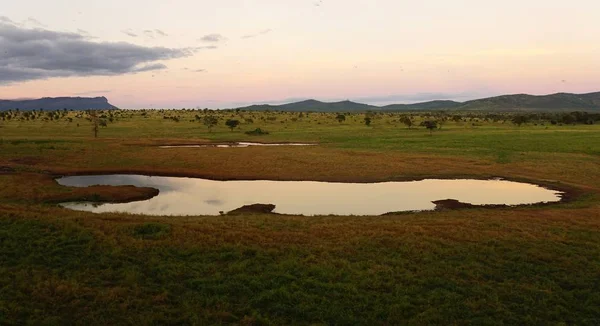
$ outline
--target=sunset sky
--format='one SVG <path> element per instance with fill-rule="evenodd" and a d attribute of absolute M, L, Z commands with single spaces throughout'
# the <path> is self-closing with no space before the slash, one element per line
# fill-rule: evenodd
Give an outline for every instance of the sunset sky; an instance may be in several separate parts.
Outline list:
<path fill-rule="evenodd" d="M 600 1 L 596 0 L 415 1 L 395 0 L 226 0 L 213 1 L 185 0 L 79 0 L 0 0 L 0 99 L 33 98 L 48 96 L 107 96 L 112 104 L 124 108 L 233 107 L 256 103 L 279 103 L 310 98 L 326 101 L 351 100 L 373 104 L 405 103 L 438 99 L 462 100 L 511 93 L 545 94 L 559 92 L 586 93 L 600 90 Z"/>

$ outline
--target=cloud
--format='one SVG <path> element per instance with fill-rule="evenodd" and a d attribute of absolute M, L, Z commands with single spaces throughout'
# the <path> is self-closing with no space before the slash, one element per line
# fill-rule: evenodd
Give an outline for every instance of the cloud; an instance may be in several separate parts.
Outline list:
<path fill-rule="evenodd" d="M 216 43 L 221 42 L 226 40 L 226 39 L 223 35 L 219 34 L 210 34 L 206 35 L 199 39 L 201 40 L 199 41 L 206 42 Z"/>
<path fill-rule="evenodd" d="M 164 32 L 164 31 L 157 29 L 153 29 L 155 30 L 144 30 L 143 32 L 144 36 L 150 39 L 154 39 L 158 37 L 165 37 L 169 35 Z"/>
<path fill-rule="evenodd" d="M 78 93 L 76 93 L 73 95 L 80 96 L 85 96 L 90 95 L 103 94 L 110 93 L 113 91 L 111 90 L 95 90 L 91 91 L 87 91 Z"/>
<path fill-rule="evenodd" d="M 133 70 L 132 72 L 143 72 L 150 71 L 167 69 L 167 66 L 161 63 L 153 63 L 155 64 L 150 64 L 144 65 Z"/>
<path fill-rule="evenodd" d="M 42 23 L 34 18 L 30 17 L 28 17 L 27 22 L 39 27 L 48 27 Z"/>
<path fill-rule="evenodd" d="M 0 16 L 0 23 L 11 24 L 11 25 L 15 25 L 15 24 L 12 20 L 5 16 Z"/>
<path fill-rule="evenodd" d="M 131 37 L 138 37 L 138 35 L 134 33 L 134 32 L 129 29 L 125 30 L 121 30 L 121 32 Z"/>
<path fill-rule="evenodd" d="M 266 29 L 259 32 L 260 33 L 252 34 L 248 34 L 241 37 L 242 39 L 246 39 L 253 38 L 258 36 L 265 35 L 273 31 L 271 30 L 273 29 Z"/>
<path fill-rule="evenodd" d="M 161 47 L 146 47 L 123 42 L 118 43 L 110 42 L 92 42 L 86 35 L 64 32 L 58 32 L 41 29 L 26 29 L 18 26 L 0 23 L 0 84 L 5 84 L 24 81 L 57 77 L 82 76 L 109 76 L 165 69 L 165 65 L 159 61 L 168 60 L 190 56 L 202 48 L 189 48 L 177 49 Z"/>
<path fill-rule="evenodd" d="M 145 36 L 149 38 L 154 39 L 154 31 L 150 30 L 144 30 L 143 32 Z"/>
<path fill-rule="evenodd" d="M 191 69 L 187 67 L 183 68 L 183 70 L 188 71 L 199 73 L 207 72 L 207 70 L 205 69 Z"/>
<path fill-rule="evenodd" d="M 203 50 L 212 49 L 216 49 L 219 47 L 212 45 L 214 46 L 207 46 L 195 47 L 192 49 L 197 50 Z"/>
<path fill-rule="evenodd" d="M 164 37 L 168 36 L 168 34 L 161 30 L 157 29 L 155 29 L 155 33 L 159 35 Z"/>

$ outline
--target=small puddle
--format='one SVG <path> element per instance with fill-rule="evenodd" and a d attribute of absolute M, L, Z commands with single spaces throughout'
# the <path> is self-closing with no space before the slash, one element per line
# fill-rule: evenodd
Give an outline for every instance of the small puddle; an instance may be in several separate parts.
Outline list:
<path fill-rule="evenodd" d="M 241 148 L 253 146 L 266 146 L 264 147 L 273 146 L 316 146 L 316 144 L 302 143 L 266 143 L 244 142 L 234 142 L 236 143 L 218 144 L 207 144 L 185 145 L 172 145 L 158 146 L 161 148 L 205 148 L 209 147 L 220 148 Z"/>
<path fill-rule="evenodd" d="M 148 200 L 128 203 L 63 203 L 62 206 L 71 209 L 97 213 L 110 212 L 121 212 L 150 215 L 218 215 L 222 212 L 228 212 L 246 205 L 257 204 L 275 204 L 275 213 L 287 214 L 316 215 L 379 215 L 391 212 L 435 210 L 436 206 L 433 201 L 452 199 L 475 205 L 520 205 L 561 201 L 561 192 L 547 189 L 536 185 L 502 180 L 472 180 L 468 179 L 452 180 L 429 179 L 425 180 L 404 182 L 360 183 L 336 183 L 305 181 L 218 181 L 194 178 L 168 177 L 158 177 L 138 175 L 98 175 L 96 176 L 73 176 L 56 179 L 58 183 L 65 186 L 82 187 L 97 185 L 152 187 L 160 190 L 159 195 Z"/>

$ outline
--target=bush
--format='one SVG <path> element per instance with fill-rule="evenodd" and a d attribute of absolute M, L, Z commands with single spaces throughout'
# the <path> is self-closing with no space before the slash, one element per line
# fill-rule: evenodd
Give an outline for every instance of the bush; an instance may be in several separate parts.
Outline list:
<path fill-rule="evenodd" d="M 251 135 L 267 135 L 270 133 L 267 131 L 263 130 L 260 128 L 256 128 L 255 130 L 251 131 L 244 132 L 246 133 L 244 134 Z"/>
<path fill-rule="evenodd" d="M 171 230 L 170 225 L 158 223 L 145 223 L 140 225 L 135 226 L 133 230 L 133 235 L 138 238 L 145 239 L 159 239 L 169 234 Z"/>

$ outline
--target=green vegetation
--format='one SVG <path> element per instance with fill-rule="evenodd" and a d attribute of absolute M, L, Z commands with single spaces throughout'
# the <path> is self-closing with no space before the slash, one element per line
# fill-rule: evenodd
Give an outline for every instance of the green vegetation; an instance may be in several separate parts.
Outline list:
<path fill-rule="evenodd" d="M 185 110 L 98 111 L 97 116 L 107 124 L 94 139 L 93 119 L 85 111 L 7 112 L 0 118 L 0 325 L 44 324 L 244 324 L 248 325 L 313 324 L 556 324 L 597 325 L 600 321 L 600 125 L 584 123 L 583 113 L 510 113 L 460 112 L 410 113 L 316 113 Z M 431 177 L 469 176 L 483 178 L 496 176 L 535 181 L 575 189 L 573 201 L 551 206 L 454 210 L 371 217 L 339 216 L 281 216 L 257 213 L 210 217 L 150 217 L 122 214 L 95 214 L 58 208 L 57 202 L 82 199 L 119 200 L 147 197 L 152 189 L 125 187 L 67 188 L 53 182 L 52 174 L 129 172 L 199 176 L 213 178 L 309 180 L 366 182 Z M 157 145 L 239 141 L 248 140 L 265 142 L 316 142 L 319 146 L 295 147 L 201 148 L 163 149 Z M 424 121 L 437 122 L 431 138 Z M 229 119 L 241 122 L 232 132 L 226 123 Z M 527 117 L 519 127 L 512 122 L 517 115 Z M 373 121 L 368 129 L 364 126 L 367 117 Z"/>

